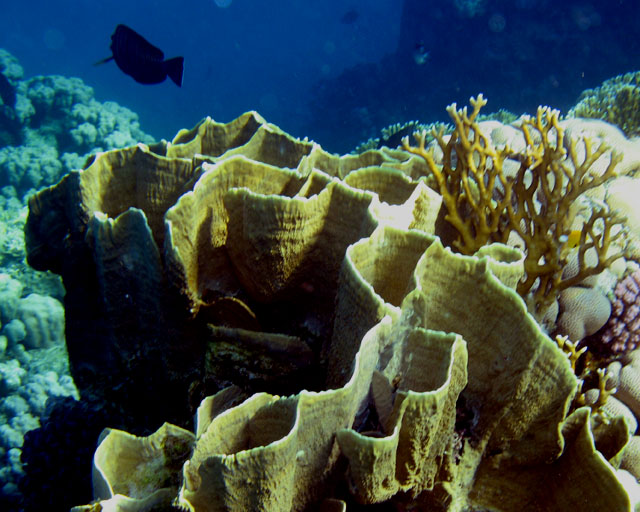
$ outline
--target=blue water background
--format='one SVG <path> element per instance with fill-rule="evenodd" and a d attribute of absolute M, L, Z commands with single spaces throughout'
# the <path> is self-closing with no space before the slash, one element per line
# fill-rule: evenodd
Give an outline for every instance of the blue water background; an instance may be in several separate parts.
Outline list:
<path fill-rule="evenodd" d="M 22 2 L 3 2 L 0 24 L 0 45 L 18 57 L 27 75 L 54 74 L 79 77 L 95 89 L 97 100 L 113 100 L 139 113 L 143 130 L 159 138 L 171 138 L 179 128 L 190 127 L 207 115 L 224 122 L 255 108 L 268 120 L 297 136 L 309 136 L 334 151 L 347 151 L 389 123 L 417 118 L 424 121 L 447 118 L 443 108 L 450 102 L 466 103 L 470 95 L 483 92 L 490 100 L 488 111 L 505 107 L 518 113 L 533 111 L 539 103 L 569 109 L 583 89 L 599 85 L 605 79 L 621 73 L 640 69 L 640 0 L 575 1 L 571 0 L 486 0 L 482 11 L 472 16 L 456 9 L 453 0 L 408 0 L 410 16 L 402 20 L 403 0 L 233 0 L 228 8 L 219 8 L 213 0 L 187 0 L 180 2 L 141 0 L 58 0 L 54 2 L 37 0 Z M 94 62 L 109 55 L 110 36 L 118 22 L 127 24 L 165 52 L 166 57 L 185 56 L 185 75 L 182 89 L 169 81 L 152 87 L 138 84 L 111 63 L 94 68 Z M 420 42 L 430 54 L 426 63 L 418 67 L 411 54 Z M 343 23 L 343 15 L 353 9 L 359 14 L 353 23 Z"/>

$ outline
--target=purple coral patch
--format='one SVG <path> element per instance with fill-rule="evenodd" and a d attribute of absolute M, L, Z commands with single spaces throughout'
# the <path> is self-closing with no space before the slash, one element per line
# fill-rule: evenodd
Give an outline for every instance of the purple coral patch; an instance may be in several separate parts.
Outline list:
<path fill-rule="evenodd" d="M 592 336 L 586 337 L 583 341 L 593 352 L 605 357 L 617 358 L 626 354 L 635 349 L 640 343 L 640 269 L 618 282 L 615 289 L 615 298 L 613 302 L 611 315 L 605 326 Z"/>

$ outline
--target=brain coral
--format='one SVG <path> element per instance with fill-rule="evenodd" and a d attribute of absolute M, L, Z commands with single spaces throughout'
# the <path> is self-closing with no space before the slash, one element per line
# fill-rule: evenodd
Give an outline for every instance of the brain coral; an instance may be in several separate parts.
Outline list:
<path fill-rule="evenodd" d="M 224 125 L 207 119 L 193 129 L 180 132 L 172 142 L 105 152 L 32 198 L 25 232 L 29 264 L 61 274 L 66 288 L 66 326 L 71 370 L 82 395 L 118 403 L 143 429 L 167 420 L 185 428 L 198 402 L 195 436 L 177 426 L 165 427 L 149 438 L 138 438 L 117 430 L 106 431 L 95 457 L 95 496 L 103 509 L 140 510 L 177 504 L 191 510 L 306 510 L 320 503 L 343 510 L 346 504 L 391 502 L 393 507 L 456 511 L 474 507 L 496 510 L 563 510 L 580 502 L 583 510 L 630 510 L 630 499 L 614 470 L 629 433 L 623 419 L 596 424 L 586 408 L 571 409 L 578 384 L 567 359 L 528 313 L 515 288 L 524 273 L 522 253 L 499 243 L 481 248 L 474 256 L 455 255 L 441 244 L 436 226 L 442 198 L 425 184 L 425 161 L 402 151 L 372 151 L 344 158 L 325 153 L 317 144 L 290 137 L 252 112 Z"/>

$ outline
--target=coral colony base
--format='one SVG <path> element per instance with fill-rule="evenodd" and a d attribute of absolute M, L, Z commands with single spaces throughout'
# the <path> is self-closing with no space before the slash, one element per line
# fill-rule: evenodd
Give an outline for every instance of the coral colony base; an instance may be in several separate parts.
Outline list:
<path fill-rule="evenodd" d="M 639 452 L 635 415 L 640 411 L 639 360 L 633 355 L 621 371 L 621 348 L 599 332 L 611 314 L 608 295 L 624 296 L 614 318 L 637 307 L 638 288 L 629 283 L 614 292 L 615 284 L 637 268 L 640 228 L 622 217 L 640 219 L 637 204 L 628 200 L 628 189 L 639 190 L 640 145 L 603 121 L 562 120 L 550 109 L 511 124 L 475 119 L 485 100 L 472 98 L 472 113 L 450 106 L 453 134 L 434 133 L 431 145 L 419 133 L 416 147 L 405 141 L 405 150 L 380 149 L 339 157 L 306 140 L 293 139 L 252 111 L 224 125 L 208 119 L 166 142 L 98 153 L 85 167 L 31 197 L 25 231 L 28 261 L 33 267 L 61 274 L 65 287 L 66 335 L 71 371 L 81 395 L 114 405 L 139 428 L 161 428 L 142 438 L 117 429 L 105 429 L 94 457 L 94 502 L 73 510 L 339 510 L 382 502 L 399 510 L 466 511 L 633 510 L 638 500 Z M 589 336 L 601 350 L 586 350 L 582 340 Z"/>

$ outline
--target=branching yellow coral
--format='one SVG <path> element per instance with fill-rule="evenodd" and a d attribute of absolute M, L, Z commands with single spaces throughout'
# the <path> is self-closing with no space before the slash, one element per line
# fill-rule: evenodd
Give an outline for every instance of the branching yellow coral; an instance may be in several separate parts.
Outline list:
<path fill-rule="evenodd" d="M 492 242 L 506 243 L 511 235 L 517 234 L 525 245 L 525 278 L 519 283 L 518 291 L 524 298 L 530 295 L 535 313 L 542 313 L 556 297 L 558 292 L 581 281 L 586 277 L 600 272 L 623 254 L 623 250 L 612 250 L 612 242 L 623 237 L 622 220 L 604 204 L 592 206 L 590 216 L 583 224 L 577 244 L 579 271 L 573 276 L 563 279 L 562 272 L 576 237 L 572 227 L 576 216 L 571 207 L 578 197 L 615 176 L 615 168 L 622 158 L 603 143 L 595 147 L 590 139 L 565 141 L 564 132 L 558 121 L 558 112 L 541 106 L 534 117 L 523 118 L 520 127 L 527 148 L 520 152 L 514 151 L 507 145 L 498 149 L 479 127 L 476 119 L 486 100 L 481 95 L 471 99 L 472 112 L 450 105 L 447 110 L 456 127 L 447 141 L 442 130 L 431 132 L 443 154 L 441 166 L 435 162 L 434 149 L 425 147 L 426 132 L 414 134 L 418 146 L 410 146 L 407 137 L 403 141 L 404 149 L 423 158 L 434 178 L 447 210 L 445 218 L 459 233 L 453 244 L 463 254 L 473 254 L 481 247 Z M 608 156 L 609 162 L 604 172 L 595 173 L 591 168 L 598 159 Z M 506 173 L 504 164 L 507 159 L 520 164 L 516 172 Z M 585 253 L 591 250 L 597 255 L 596 262 L 590 264 L 585 261 Z"/>
<path fill-rule="evenodd" d="M 607 422 L 609 418 L 605 408 L 609 396 L 615 394 L 617 390 L 608 368 L 597 367 L 597 362 L 587 350 L 586 346 L 578 349 L 578 344 L 571 342 L 567 335 L 556 335 L 555 340 L 558 346 L 567 357 L 570 363 L 572 370 L 578 379 L 579 387 L 574 400 L 573 409 L 588 405 L 592 411 L 592 421 Z M 578 365 L 581 370 L 578 372 Z"/>
<path fill-rule="evenodd" d="M 575 372 L 577 363 L 580 358 L 586 351 L 588 347 L 583 347 L 578 350 L 577 345 L 569 340 L 568 336 L 562 335 L 556 335 L 555 339 L 558 346 L 567 356 L 571 365 L 571 369 Z"/>

